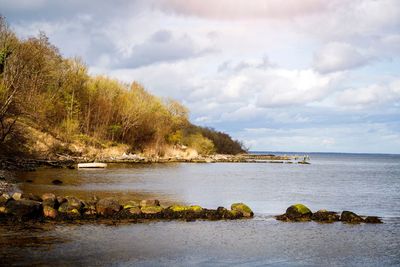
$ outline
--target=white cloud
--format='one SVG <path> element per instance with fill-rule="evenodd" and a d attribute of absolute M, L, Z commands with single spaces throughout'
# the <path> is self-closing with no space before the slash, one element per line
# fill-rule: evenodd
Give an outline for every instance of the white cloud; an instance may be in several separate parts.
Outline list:
<path fill-rule="evenodd" d="M 356 68 L 367 64 L 373 57 L 366 52 L 358 49 L 349 44 L 345 43 L 340 43 L 334 42 L 327 44 L 315 54 L 313 64 L 315 69 L 321 73 L 327 73 L 346 70 Z"/>
<path fill-rule="evenodd" d="M 138 80 L 155 95 L 177 98 L 190 108 L 194 122 L 227 131 L 257 148 L 309 150 L 339 150 L 357 151 L 357 146 L 373 151 L 372 144 L 389 152 L 400 145 L 391 139 L 400 132 L 399 127 L 389 128 L 385 123 L 365 126 L 375 134 L 362 135 L 365 141 L 352 140 L 364 129 L 360 123 L 367 121 L 399 124 L 400 108 L 398 67 L 400 63 L 400 0 L 359 0 L 355 1 L 289 0 L 283 5 L 281 0 L 239 0 L 203 1 L 153 0 L 79 1 L 22 0 L 8 1 L 0 0 L 3 13 L 20 36 L 33 36 L 43 29 L 64 56 L 81 56 L 89 65 L 91 73 L 107 74 L 127 82 Z M 259 128 L 263 127 L 278 129 L 264 132 L 239 131 L 244 128 Z"/>
<path fill-rule="evenodd" d="M 400 97 L 400 80 L 396 80 L 388 84 L 375 84 L 362 88 L 348 89 L 338 94 L 336 98 L 338 105 L 355 109 L 360 109 L 377 106 L 384 104 L 388 105 L 392 104 L 399 105 Z"/>
<path fill-rule="evenodd" d="M 323 0 L 304 0 L 300 1 L 294 0 L 286 0 L 284 5 L 281 0 L 271 0 L 267 1 L 261 0 L 254 0 L 250 1 L 244 0 L 221 0 L 217 1 L 209 0 L 204 0 L 200 1 L 192 0 L 181 1 L 177 0 L 161 0 L 161 8 L 179 14 L 196 16 L 208 18 L 227 19 L 258 18 L 285 18 L 304 15 L 319 12 L 326 7 Z"/>

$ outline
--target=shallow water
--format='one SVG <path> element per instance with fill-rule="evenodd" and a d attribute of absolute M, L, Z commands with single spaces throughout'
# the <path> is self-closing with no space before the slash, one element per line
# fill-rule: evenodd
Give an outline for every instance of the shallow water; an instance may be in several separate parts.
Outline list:
<path fill-rule="evenodd" d="M 41 170 L 36 172 L 19 174 L 20 188 L 33 193 L 51 192 L 87 197 L 93 194 L 104 196 L 112 195 L 122 199 L 156 196 L 164 203 L 177 202 L 200 205 L 210 208 L 229 205 L 234 202 L 243 201 L 253 208 L 256 214 L 254 219 L 248 220 L 212 222 L 200 221 L 191 223 L 179 222 L 162 222 L 145 224 L 112 226 L 98 225 L 43 225 L 44 229 L 29 230 L 3 226 L 0 231 L 1 256 L 9 263 L 53 265 L 115 265 L 120 266 L 136 264 L 152 266 L 157 265 L 190 265 L 317 266 L 400 266 L 400 156 L 382 155 L 311 154 L 312 165 L 251 163 L 120 165 L 111 166 L 104 170 Z M 382 216 L 385 223 L 380 225 L 361 225 L 302 223 L 282 223 L 273 219 L 272 215 L 283 213 L 288 205 L 299 202 L 308 205 L 311 209 L 350 210 L 360 214 Z M 60 186 L 51 185 L 52 179 L 61 179 L 64 183 Z M 19 244 L 11 241 L 24 237 L 24 241 Z M 23 183 L 30 178 L 34 183 Z"/>

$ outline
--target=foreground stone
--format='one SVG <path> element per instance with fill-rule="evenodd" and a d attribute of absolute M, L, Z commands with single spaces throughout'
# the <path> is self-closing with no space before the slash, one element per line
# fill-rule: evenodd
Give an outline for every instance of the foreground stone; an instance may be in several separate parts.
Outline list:
<path fill-rule="evenodd" d="M 231 205 L 231 209 L 232 211 L 236 211 L 242 213 L 244 217 L 253 217 L 254 215 L 253 211 L 246 205 L 243 203 L 235 203 Z"/>
<path fill-rule="evenodd" d="M 356 224 L 363 222 L 364 222 L 364 219 L 360 216 L 350 211 L 343 211 L 341 215 L 340 220 L 343 222 L 349 223 Z"/>
<path fill-rule="evenodd" d="M 315 221 L 323 223 L 331 223 L 336 222 L 340 220 L 340 217 L 336 212 L 324 210 L 320 210 L 314 213 L 313 214 L 311 218 L 314 222 Z"/>
<path fill-rule="evenodd" d="M 364 218 L 350 211 L 343 211 L 339 217 L 338 212 L 324 210 L 320 210 L 314 213 L 313 214 L 309 208 L 302 204 L 296 204 L 291 206 L 287 209 L 285 214 L 279 215 L 275 217 L 278 220 L 289 222 L 299 222 L 310 221 L 312 220 L 321 223 L 331 223 L 339 221 L 346 223 L 354 224 L 365 223 L 382 223 L 381 219 L 376 216 L 367 216 L 364 220 Z"/>
<path fill-rule="evenodd" d="M 119 203 L 115 200 L 111 198 L 105 198 L 107 199 L 102 199 L 97 202 L 96 206 L 96 210 L 98 214 L 105 216 L 111 216 L 120 211 L 121 207 Z"/>
<path fill-rule="evenodd" d="M 10 220 L 27 221 L 31 220 L 48 221 L 56 221 L 81 222 L 85 221 L 112 220 L 112 222 L 121 221 L 138 222 L 150 220 L 183 220 L 187 221 L 204 220 L 230 220 L 248 218 L 253 216 L 253 213 L 249 207 L 243 203 L 234 203 L 231 210 L 221 207 L 214 209 L 206 209 L 197 205 L 188 206 L 182 205 L 174 205 L 167 207 L 162 207 L 159 201 L 155 199 L 136 201 L 129 201 L 120 206 L 118 201 L 112 198 L 99 199 L 94 197 L 85 202 L 73 196 L 61 197 L 51 193 L 47 193 L 34 199 L 41 199 L 42 202 L 25 199 L 15 200 L 8 196 L 0 196 L 0 220 Z"/>
<path fill-rule="evenodd" d="M 375 216 L 367 216 L 364 221 L 366 223 L 378 224 L 383 223 L 381 219 L 379 217 Z"/>
<path fill-rule="evenodd" d="M 296 204 L 287 208 L 286 213 L 278 216 L 275 218 L 282 221 L 293 221 L 297 222 L 304 221 L 310 221 L 313 215 L 310 209 L 304 205 L 302 204 Z"/>
<path fill-rule="evenodd" d="M 11 200 L 7 202 L 5 209 L 5 213 L 8 214 L 12 215 L 20 219 L 32 218 L 36 218 L 40 216 L 42 212 L 42 205 L 40 202 L 29 200 L 22 199 L 20 200 Z"/>

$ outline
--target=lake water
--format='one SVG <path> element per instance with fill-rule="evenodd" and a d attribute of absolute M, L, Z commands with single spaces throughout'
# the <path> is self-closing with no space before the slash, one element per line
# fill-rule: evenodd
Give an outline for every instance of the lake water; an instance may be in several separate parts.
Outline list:
<path fill-rule="evenodd" d="M 17 174 L 18 184 L 23 191 L 37 193 L 52 192 L 63 195 L 75 195 L 85 199 L 91 195 L 112 196 L 122 200 L 156 197 L 164 204 L 175 202 L 200 205 L 207 208 L 226 207 L 235 202 L 246 202 L 255 212 L 255 219 L 232 221 L 163 222 L 129 225 L 44 225 L 12 227 L 3 225 L 0 229 L 0 255 L 5 263 L 45 265 L 104 265 L 127 266 L 135 265 L 156 266 L 189 266 L 193 265 L 210 266 L 266 266 L 400 266 L 400 155 L 332 154 L 310 154 L 312 165 L 251 163 L 177 164 L 127 165 L 115 165 L 103 170 L 77 170 L 49 169 L 28 173 Z M 339 211 L 350 210 L 363 215 L 377 215 L 383 218 L 385 224 L 373 225 L 319 224 L 314 222 L 302 223 L 285 223 L 274 220 L 273 215 L 284 213 L 287 207 L 295 203 L 303 203 L 313 210 L 324 209 Z M 65 182 L 60 187 L 50 184 L 55 178 Z M 25 182 L 33 179 L 33 183 Z"/>

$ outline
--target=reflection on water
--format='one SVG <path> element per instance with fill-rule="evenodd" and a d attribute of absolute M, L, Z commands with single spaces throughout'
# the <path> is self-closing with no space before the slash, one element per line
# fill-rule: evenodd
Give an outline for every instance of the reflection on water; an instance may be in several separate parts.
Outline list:
<path fill-rule="evenodd" d="M 23 264 L 44 264 L 55 266 L 65 265 L 72 266 L 92 266 L 105 265 L 128 266 L 136 265 L 147 266 L 184 266 L 197 265 L 206 266 L 251 265 L 262 266 L 266 265 L 283 266 L 387 266 L 400 264 L 400 253 L 399 220 L 392 220 L 382 225 L 359 225 L 303 223 L 283 223 L 271 219 L 257 218 L 250 220 L 207 222 L 201 221 L 189 223 L 183 222 L 162 222 L 145 224 L 114 226 L 95 225 L 69 226 L 58 226 L 53 230 L 53 234 L 74 241 L 62 243 L 56 242 L 50 249 L 26 247 L 21 252 L 18 261 Z"/>
<path fill-rule="evenodd" d="M 112 195 L 120 199 L 139 198 L 155 196 L 165 202 L 182 202 L 201 205 L 205 207 L 229 206 L 233 202 L 242 201 L 250 205 L 257 214 L 253 220 L 184 223 L 180 222 L 164 222 L 144 224 L 109 226 L 101 225 L 59 225 L 41 226 L 37 229 L 6 227 L 0 227 L 0 254 L 4 259 L 21 264 L 50 265 L 105 265 L 130 266 L 136 264 L 152 266 L 157 265 L 221 265 L 326 266 L 377 266 L 400 265 L 400 156 L 370 155 L 335 155 L 312 155 L 312 165 L 270 164 L 167 164 L 139 165 L 115 165 L 103 170 L 73 170 L 51 169 L 18 175 L 19 185 L 24 191 L 40 194 L 45 192 L 82 197 L 88 197 L 93 194 L 104 196 Z M 315 210 L 322 208 L 333 210 L 351 210 L 361 214 L 382 216 L 385 223 L 380 225 L 361 225 L 302 223 L 284 223 L 274 220 L 271 215 L 282 213 L 289 205 L 298 202 L 303 203 Z M 55 179 L 63 180 L 63 185 L 57 187 L 50 182 Z M 30 178 L 34 183 L 25 183 Z"/>
<path fill-rule="evenodd" d="M 241 201 L 248 203 L 256 213 L 274 215 L 281 213 L 292 203 L 303 203 L 314 209 L 351 210 L 361 214 L 388 217 L 400 217 L 400 156 L 353 155 L 332 155 L 312 155 L 312 165 L 251 163 L 183 164 L 115 165 L 107 169 L 89 170 L 74 170 L 48 169 L 20 175 L 20 181 L 31 179 L 34 183 L 21 183 L 20 188 L 27 192 L 39 193 L 50 192 L 63 195 L 73 195 L 86 198 L 93 194 L 104 196 L 113 195 L 119 199 L 140 198 L 155 196 L 162 201 L 182 202 L 201 205 L 210 208 L 229 205 L 234 202 Z M 64 181 L 62 186 L 51 185 L 54 178 Z"/>

